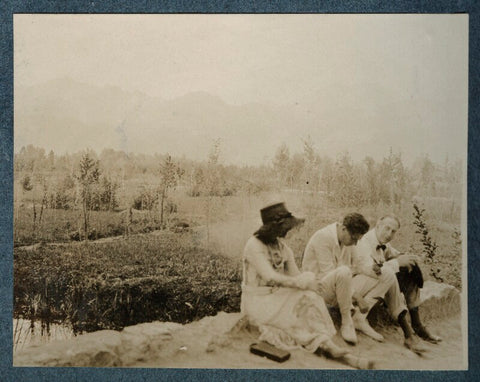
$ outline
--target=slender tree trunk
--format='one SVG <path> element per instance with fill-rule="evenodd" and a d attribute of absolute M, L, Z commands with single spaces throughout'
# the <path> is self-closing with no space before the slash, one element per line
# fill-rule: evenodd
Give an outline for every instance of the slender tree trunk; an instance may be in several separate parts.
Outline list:
<path fill-rule="evenodd" d="M 164 219 L 164 202 L 166 194 L 166 190 L 167 189 L 163 188 L 161 196 L 161 202 L 160 221 L 160 225 L 161 229 L 163 229 Z"/>
<path fill-rule="evenodd" d="M 85 241 L 88 240 L 88 218 L 87 207 L 87 203 L 86 198 L 84 198 L 83 205 L 84 224 L 84 239 Z"/>
<path fill-rule="evenodd" d="M 33 200 L 33 237 L 36 238 L 36 216 L 37 218 L 36 207 L 35 200 Z"/>
<path fill-rule="evenodd" d="M 209 236 L 210 215 L 210 196 L 208 196 L 207 199 L 206 217 L 206 221 L 207 237 L 207 247 L 209 244 Z"/>
<path fill-rule="evenodd" d="M 133 220 L 133 213 L 132 208 L 131 206 L 128 210 L 127 225 L 127 238 L 130 234 L 130 228 L 132 224 Z"/>
<path fill-rule="evenodd" d="M 41 225 L 42 221 L 43 212 L 44 208 L 44 205 L 46 208 L 47 199 L 47 195 L 46 192 L 43 196 L 40 210 L 39 219 L 39 225 Z"/>

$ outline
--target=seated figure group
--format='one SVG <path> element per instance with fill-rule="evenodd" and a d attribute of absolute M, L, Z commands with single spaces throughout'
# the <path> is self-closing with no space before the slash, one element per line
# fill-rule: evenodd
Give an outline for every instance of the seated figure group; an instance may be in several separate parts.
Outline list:
<path fill-rule="evenodd" d="M 433 334 L 422 324 L 419 313 L 419 289 L 423 287 L 423 279 L 418 256 L 401 253 L 390 245 L 396 233 L 400 228 L 400 221 L 396 216 L 389 214 L 380 218 L 374 228 L 369 231 L 370 225 L 361 214 L 351 213 L 345 216 L 342 222 L 335 222 L 317 231 L 309 240 L 304 251 L 301 273 L 295 261 L 293 253 L 283 239 L 291 229 L 303 223 L 304 219 L 295 218 L 287 209 L 284 203 L 278 203 L 265 207 L 260 211 L 263 224 L 247 242 L 243 255 L 243 276 L 241 310 L 252 324 L 258 327 L 261 340 L 283 349 L 291 349 L 299 347 L 311 352 L 321 351 L 334 358 L 342 358 L 354 366 L 368 368 L 373 366 L 369 363 L 362 367 L 357 363 L 348 348 L 337 345 L 332 339 L 336 332 L 327 305 L 339 308 L 341 317 L 340 334 L 347 343 L 354 345 L 358 342 L 356 330 L 380 342 L 385 338 L 371 327 L 367 319 L 368 313 L 377 302 L 384 301 L 390 315 L 400 326 L 404 335 L 404 345 L 418 355 L 427 350 L 417 337 L 436 344 L 442 340 Z M 411 325 L 407 318 L 407 312 L 410 316 Z"/>

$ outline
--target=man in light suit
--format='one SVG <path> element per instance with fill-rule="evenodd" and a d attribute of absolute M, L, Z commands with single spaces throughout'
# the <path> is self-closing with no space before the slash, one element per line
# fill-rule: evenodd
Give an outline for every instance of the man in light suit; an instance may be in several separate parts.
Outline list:
<path fill-rule="evenodd" d="M 364 296 L 371 286 L 375 284 L 382 275 L 394 273 L 396 277 L 395 282 L 383 296 L 390 314 L 399 324 L 405 336 L 405 346 L 418 354 L 425 350 L 414 337 L 413 332 L 423 339 L 433 343 L 438 343 L 442 339 L 432 334 L 422 323 L 419 315 L 420 295 L 419 289 L 423 287 L 423 277 L 418 264 L 419 258 L 414 255 L 402 254 L 389 244 L 393 239 L 400 226 L 400 220 L 395 215 L 386 215 L 378 220 L 376 227 L 363 236 L 355 248 L 352 257 L 354 280 L 352 284 L 354 292 Z M 411 320 L 411 327 L 406 318 L 407 307 Z M 367 302 L 370 309 L 376 302 L 371 300 Z"/>
<path fill-rule="evenodd" d="M 313 272 L 319 285 L 319 292 L 328 305 L 339 307 L 342 322 L 340 332 L 345 341 L 354 344 L 358 342 L 351 314 L 353 310 L 352 299 L 352 283 L 351 260 L 352 248 L 357 242 L 369 229 L 369 224 L 361 214 L 352 213 L 345 216 L 342 223 L 337 222 L 329 225 L 317 231 L 311 238 L 307 244 L 302 262 L 302 270 Z M 354 296 L 355 301 L 364 307 L 362 296 Z"/>

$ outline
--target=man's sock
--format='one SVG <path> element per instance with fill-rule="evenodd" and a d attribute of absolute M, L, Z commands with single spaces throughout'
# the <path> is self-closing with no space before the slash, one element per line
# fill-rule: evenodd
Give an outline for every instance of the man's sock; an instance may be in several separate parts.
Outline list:
<path fill-rule="evenodd" d="M 437 343 L 441 341 L 441 337 L 434 335 L 431 333 L 429 331 L 425 326 L 423 326 L 420 320 L 419 311 L 418 307 L 409 310 L 413 329 L 418 336 L 425 340 L 433 343 Z"/>
<path fill-rule="evenodd" d="M 413 335 L 412 330 L 406 318 L 406 316 L 407 310 L 405 310 L 401 312 L 398 317 L 398 322 L 403 331 L 404 335 L 406 339 L 411 337 Z"/>
<path fill-rule="evenodd" d="M 418 306 L 414 308 L 409 309 L 411 319 L 412 327 L 416 329 L 420 329 L 423 326 L 420 319 Z"/>
<path fill-rule="evenodd" d="M 352 309 L 348 308 L 346 309 L 341 309 L 340 314 L 341 312 L 341 321 L 342 325 L 348 325 L 353 324 L 352 317 L 352 315 L 354 311 L 352 313 Z"/>

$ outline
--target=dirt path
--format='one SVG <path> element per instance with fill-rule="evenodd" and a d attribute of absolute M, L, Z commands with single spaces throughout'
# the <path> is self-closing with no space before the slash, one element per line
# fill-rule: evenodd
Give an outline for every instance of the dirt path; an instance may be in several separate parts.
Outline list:
<path fill-rule="evenodd" d="M 147 361 L 127 366 L 142 367 L 200 368 L 240 368 L 267 369 L 271 368 L 288 369 L 351 369 L 347 365 L 298 350 L 291 351 L 291 359 L 284 363 L 278 363 L 253 355 L 249 353 L 249 345 L 256 340 L 250 335 L 242 331 L 241 335 L 234 338 L 222 336 L 217 334 L 227 332 L 240 317 L 236 315 L 221 313 L 214 317 L 208 317 L 199 321 L 185 326 L 174 332 L 171 340 L 164 344 L 158 354 L 153 358 Z M 387 337 L 385 343 L 380 343 L 360 334 L 358 346 L 349 346 L 354 354 L 376 360 L 376 369 L 431 370 L 462 369 L 466 367 L 463 363 L 464 356 L 463 352 L 460 318 L 458 315 L 430 324 L 435 333 L 442 334 L 443 342 L 436 345 L 423 342 L 428 351 L 424 356 L 420 357 L 406 349 L 403 345 L 400 328 L 392 327 L 379 331 Z M 337 333 L 335 340 L 338 344 L 347 346 Z"/>

